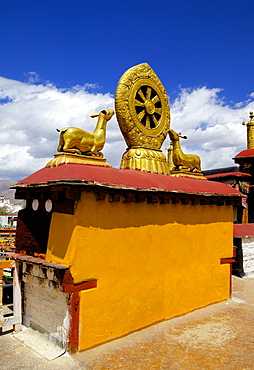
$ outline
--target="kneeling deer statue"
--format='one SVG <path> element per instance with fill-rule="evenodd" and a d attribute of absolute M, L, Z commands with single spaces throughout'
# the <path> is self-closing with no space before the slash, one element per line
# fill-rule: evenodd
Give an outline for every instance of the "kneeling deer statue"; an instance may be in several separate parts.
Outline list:
<path fill-rule="evenodd" d="M 182 150 L 180 145 L 179 138 L 187 139 L 187 137 L 177 133 L 174 130 L 170 129 L 169 132 L 169 137 L 173 144 L 173 162 L 176 167 L 176 170 L 185 170 L 192 171 L 201 172 L 201 162 L 200 157 L 194 154 L 184 154 Z"/>
<path fill-rule="evenodd" d="M 92 117 L 98 117 L 97 125 L 93 133 L 90 133 L 78 128 L 73 127 L 69 127 L 57 130 L 60 134 L 59 144 L 57 149 L 60 153 L 61 151 L 79 154 L 91 154 L 96 156 L 103 157 L 103 153 L 100 153 L 104 146 L 106 138 L 106 126 L 107 122 L 111 119 L 114 114 L 114 110 L 103 110 L 98 114 L 89 115 Z"/>

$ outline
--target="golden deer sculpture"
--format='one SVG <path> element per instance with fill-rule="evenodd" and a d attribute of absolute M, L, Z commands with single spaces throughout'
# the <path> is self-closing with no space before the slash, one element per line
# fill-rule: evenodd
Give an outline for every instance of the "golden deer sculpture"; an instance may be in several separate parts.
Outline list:
<path fill-rule="evenodd" d="M 67 127 L 57 131 L 61 133 L 58 146 L 57 151 L 62 152 L 62 151 L 67 152 L 81 154 L 91 154 L 96 156 L 103 157 L 103 153 L 100 153 L 104 146 L 106 138 L 106 128 L 107 122 L 111 119 L 114 114 L 114 110 L 103 110 L 98 114 L 90 115 L 90 117 L 98 117 L 97 125 L 93 133 L 90 133 L 78 128 L 72 127 Z"/>
<path fill-rule="evenodd" d="M 174 130 L 170 129 L 169 132 L 170 140 L 172 141 L 173 147 L 173 162 L 176 167 L 176 170 L 185 170 L 192 171 L 201 172 L 201 162 L 200 157 L 194 154 L 184 154 L 182 150 L 180 145 L 179 138 L 187 139 L 187 137 L 177 133 Z"/>

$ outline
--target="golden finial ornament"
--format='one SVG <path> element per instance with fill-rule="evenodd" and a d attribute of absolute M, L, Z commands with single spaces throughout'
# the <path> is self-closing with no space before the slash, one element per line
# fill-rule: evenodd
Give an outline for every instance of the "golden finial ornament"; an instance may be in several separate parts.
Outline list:
<path fill-rule="evenodd" d="M 243 125 L 247 125 L 247 149 L 253 149 L 254 147 L 254 116 L 253 112 L 250 112 L 249 117 L 250 119 L 248 123 L 242 122 Z"/>

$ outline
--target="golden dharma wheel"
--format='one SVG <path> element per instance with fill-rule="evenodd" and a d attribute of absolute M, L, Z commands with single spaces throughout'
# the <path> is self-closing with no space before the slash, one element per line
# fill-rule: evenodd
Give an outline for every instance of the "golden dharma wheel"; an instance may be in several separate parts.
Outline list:
<path fill-rule="evenodd" d="M 117 118 L 120 128 L 127 144 L 128 148 L 139 147 L 143 148 L 160 149 L 168 133 L 170 126 L 170 111 L 167 94 L 160 80 L 150 66 L 146 63 L 142 63 L 127 70 L 120 79 L 116 90 L 115 101 L 115 106 Z"/>

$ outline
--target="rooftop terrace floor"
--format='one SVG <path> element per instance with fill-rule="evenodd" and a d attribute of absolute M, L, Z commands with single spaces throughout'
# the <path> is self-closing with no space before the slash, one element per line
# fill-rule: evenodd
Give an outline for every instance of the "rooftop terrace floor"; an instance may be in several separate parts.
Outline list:
<path fill-rule="evenodd" d="M 0 346 L 1 350 L 0 359 L 0 369 L 75 369 L 98 370 L 114 369 L 137 370 L 164 369 L 176 370 L 199 369 L 231 369 L 243 369 L 248 370 L 253 369 L 254 359 L 254 333 L 253 329 L 254 315 L 254 275 L 242 279 L 233 277 L 233 290 L 232 299 L 206 307 L 180 317 L 157 324 L 122 338 L 95 348 L 72 356 L 64 355 L 52 361 L 48 361 L 40 357 L 22 344 L 9 333 L 0 336 Z"/>

